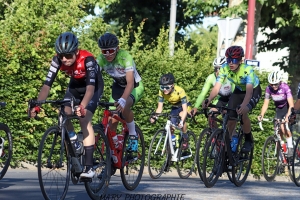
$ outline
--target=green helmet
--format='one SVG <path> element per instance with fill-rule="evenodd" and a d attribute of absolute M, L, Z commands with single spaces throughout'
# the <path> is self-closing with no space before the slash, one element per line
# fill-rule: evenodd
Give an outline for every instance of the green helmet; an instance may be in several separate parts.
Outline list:
<path fill-rule="evenodd" d="M 73 33 L 69 32 L 64 32 L 66 33 L 62 33 L 56 40 L 55 45 L 55 49 L 56 53 L 60 54 L 63 53 L 70 53 L 76 51 L 78 48 L 78 40 L 76 36 Z"/>

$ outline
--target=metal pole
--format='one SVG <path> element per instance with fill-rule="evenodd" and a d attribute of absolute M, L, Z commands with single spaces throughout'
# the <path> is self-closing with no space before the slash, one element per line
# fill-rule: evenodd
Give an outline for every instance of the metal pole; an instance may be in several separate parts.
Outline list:
<path fill-rule="evenodd" d="M 174 51 L 175 35 L 175 31 L 176 17 L 177 1 L 178 0 L 171 0 L 170 15 L 170 20 L 169 37 L 169 44 L 170 52 L 170 56 L 173 56 L 174 55 Z"/>
<path fill-rule="evenodd" d="M 246 52 L 245 59 L 252 59 L 253 57 L 253 46 L 254 34 L 254 30 L 255 12 L 255 6 L 256 0 L 249 0 L 248 5 L 248 17 L 247 22 L 248 20 L 247 26 L 247 30 L 246 47 Z"/>
<path fill-rule="evenodd" d="M 229 44 L 229 32 L 230 26 L 229 28 L 230 24 L 229 21 L 230 23 L 230 18 L 228 17 L 226 17 L 226 29 L 225 44 L 225 52 L 226 50 L 230 45 Z"/>

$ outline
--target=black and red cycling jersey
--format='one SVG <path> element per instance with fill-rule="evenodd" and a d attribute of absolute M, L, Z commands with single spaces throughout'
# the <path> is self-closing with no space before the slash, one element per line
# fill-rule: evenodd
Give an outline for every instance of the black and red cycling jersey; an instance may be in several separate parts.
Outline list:
<path fill-rule="evenodd" d="M 49 86 L 50 87 L 51 87 L 56 77 L 59 70 L 63 71 L 64 72 L 71 77 L 70 83 L 69 87 L 76 88 L 86 87 L 88 85 L 92 85 L 96 87 L 97 89 L 97 79 L 101 79 L 102 81 L 102 76 L 100 70 L 100 69 L 93 55 L 89 52 L 85 50 L 79 50 L 78 56 L 77 54 L 76 56 L 76 60 L 72 66 L 67 66 L 63 65 L 61 61 L 56 54 L 52 60 L 51 65 L 44 84 Z"/>

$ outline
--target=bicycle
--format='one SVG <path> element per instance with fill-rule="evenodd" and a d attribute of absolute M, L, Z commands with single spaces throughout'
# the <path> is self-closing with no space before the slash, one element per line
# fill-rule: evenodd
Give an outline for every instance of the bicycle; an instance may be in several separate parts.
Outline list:
<path fill-rule="evenodd" d="M 12 149 L 13 145 L 11 132 L 9 128 L 6 124 L 2 123 L 0 123 L 0 180 L 3 178 L 7 171 L 12 157 Z M 7 106 L 6 105 L 6 103 L 4 102 L 0 102 L 0 106 L 3 107 Z"/>
<path fill-rule="evenodd" d="M 170 168 L 175 161 L 176 163 L 177 172 L 180 178 L 185 179 L 191 175 L 194 170 L 195 163 L 195 159 L 192 152 L 195 152 L 196 142 L 195 144 L 196 138 L 195 134 L 191 131 L 187 131 L 189 144 L 187 149 L 184 149 L 183 144 L 183 136 L 182 129 L 175 125 L 171 123 L 171 118 L 177 118 L 178 121 L 182 118 L 177 115 L 171 115 L 167 113 L 152 113 L 150 117 L 152 118 L 155 116 L 159 117 L 160 116 L 167 117 L 167 121 L 165 125 L 164 129 L 159 129 L 154 135 L 151 141 L 148 154 L 148 170 L 149 174 L 152 179 L 158 179 L 162 174 L 162 173 L 170 171 Z M 172 145 L 171 126 L 176 129 L 180 131 L 180 137 L 176 143 Z M 195 120 L 194 118 L 191 119 Z"/>
<path fill-rule="evenodd" d="M 296 186 L 300 187 L 300 138 L 299 136 L 295 142 L 294 147 L 293 158 L 291 162 L 292 168 L 292 172 L 293 180 L 296 185 Z M 300 114 L 300 111 L 295 111 L 292 107 L 291 112 L 292 110 L 292 114 Z"/>
<path fill-rule="evenodd" d="M 221 114 L 219 111 L 211 111 L 208 113 L 207 114 L 207 109 L 203 109 L 203 112 L 200 113 L 204 113 L 208 121 L 208 127 L 206 128 L 201 132 L 197 142 L 196 151 L 196 160 L 198 172 L 201 180 L 203 181 L 202 167 L 203 163 L 204 148 L 207 143 L 208 140 L 212 133 L 216 128 L 217 127 L 214 127 L 215 122 L 223 123 L 222 122 L 222 120 L 218 119 L 217 116 Z"/>
<path fill-rule="evenodd" d="M 120 171 L 122 183 L 127 190 L 134 190 L 138 186 L 143 174 L 145 159 L 145 146 L 143 133 L 137 125 L 135 128 L 138 135 L 139 142 L 138 143 L 138 152 L 133 152 L 126 150 L 126 145 L 129 138 L 129 134 L 126 122 L 125 120 L 121 118 L 118 112 L 109 108 L 114 105 L 114 103 L 108 102 L 99 102 L 99 106 L 103 106 L 104 110 L 102 121 L 102 123 L 100 118 L 99 123 L 94 126 L 95 133 L 102 132 L 108 140 L 109 148 L 113 155 L 116 151 L 116 149 L 112 138 L 112 134 L 109 126 L 111 118 L 115 119 L 123 125 L 119 126 L 117 130 L 118 142 L 124 145 L 120 154 L 119 152 L 120 158 L 118 155 L 112 156 L 111 175 L 115 174 L 116 170 L 119 169 Z M 104 144 L 101 145 L 104 146 Z"/>
<path fill-rule="evenodd" d="M 238 188 L 245 182 L 250 171 L 251 166 L 253 157 L 253 152 L 254 148 L 253 146 L 250 152 L 242 152 L 242 146 L 245 140 L 245 135 L 242 129 L 242 125 L 243 123 L 242 118 L 239 114 L 237 118 L 231 118 L 229 119 L 234 120 L 238 123 L 236 126 L 235 130 L 238 136 L 238 142 L 237 147 L 235 152 L 232 152 L 231 148 L 230 139 L 229 133 L 227 129 L 228 116 L 228 112 L 225 112 L 223 119 L 222 128 L 217 128 L 212 134 L 206 144 L 205 149 L 203 161 L 203 182 L 207 188 L 213 187 L 223 172 L 227 172 L 230 181 L 234 183 Z M 234 109 L 232 109 L 225 106 L 219 107 L 212 105 L 207 106 L 210 107 L 214 107 L 218 109 L 222 114 L 224 110 L 225 111 L 237 111 Z"/>
<path fill-rule="evenodd" d="M 274 123 L 274 133 L 273 135 L 268 137 L 265 142 L 263 147 L 262 154 L 262 168 L 263 174 L 265 178 L 268 182 L 270 182 L 274 180 L 277 174 L 280 174 L 285 173 L 285 167 L 289 167 L 288 168 L 289 175 L 292 181 L 295 181 L 293 179 L 291 164 L 291 160 L 289 160 L 286 154 L 286 144 L 281 145 L 283 141 L 282 141 L 279 133 L 280 131 L 280 126 L 281 124 L 285 124 L 285 122 L 281 122 L 279 119 L 273 118 L 264 118 L 259 122 L 259 126 L 262 131 L 264 130 L 262 126 L 262 121 L 264 121 Z"/>
<path fill-rule="evenodd" d="M 48 200 L 53 199 L 64 199 L 67 193 L 70 179 L 71 179 L 73 184 L 77 184 L 79 181 L 84 182 L 85 188 L 91 199 L 98 199 L 98 196 L 105 193 L 110 180 L 110 150 L 104 147 L 108 146 L 108 140 L 102 132 L 98 132 L 96 137 L 94 153 L 93 169 L 95 170 L 95 175 L 92 179 L 88 178 L 80 178 L 80 174 L 83 172 L 84 166 L 84 151 L 83 144 L 81 144 L 82 148 L 78 150 L 76 150 L 70 139 L 66 125 L 67 120 L 74 120 L 78 121 L 79 117 L 75 115 L 68 116 L 65 112 L 64 107 L 65 109 L 64 103 L 70 103 L 74 114 L 76 100 L 72 98 L 71 99 L 55 100 L 45 100 L 43 101 L 29 100 L 28 105 L 28 114 L 30 117 L 30 111 L 34 106 L 49 103 L 59 107 L 58 120 L 57 124 L 47 129 L 40 142 L 38 153 L 38 165 L 37 163 L 39 184 L 44 198 Z M 83 137 L 80 131 L 77 133 L 79 142 L 83 142 Z M 106 144 L 100 146 L 99 144 Z"/>

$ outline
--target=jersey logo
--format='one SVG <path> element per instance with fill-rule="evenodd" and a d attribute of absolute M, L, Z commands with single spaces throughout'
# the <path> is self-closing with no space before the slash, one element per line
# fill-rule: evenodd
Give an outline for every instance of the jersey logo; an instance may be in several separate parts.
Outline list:
<path fill-rule="evenodd" d="M 123 68 L 115 68 L 118 72 L 123 73 L 125 73 L 125 69 Z"/>

